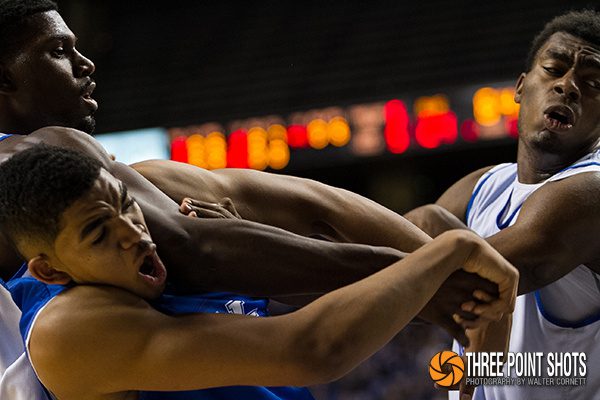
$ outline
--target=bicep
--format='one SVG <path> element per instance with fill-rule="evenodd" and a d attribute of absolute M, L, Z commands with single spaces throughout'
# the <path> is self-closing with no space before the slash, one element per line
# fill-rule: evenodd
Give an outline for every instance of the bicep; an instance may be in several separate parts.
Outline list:
<path fill-rule="evenodd" d="M 208 202 L 218 202 L 228 192 L 229 182 L 221 177 L 216 173 L 188 164 L 165 160 L 150 160 L 132 164 L 131 167 L 151 182 L 174 201 L 179 204 L 186 197 Z"/>
<path fill-rule="evenodd" d="M 597 194 L 600 183 L 600 174 L 585 173 L 559 181 L 549 183 L 532 194 L 524 203 L 514 224 L 487 239 L 497 250 L 520 270 L 521 276 L 519 293 L 526 293 L 553 282 L 580 265 L 598 258 L 598 237 L 600 237 L 600 199 Z"/>

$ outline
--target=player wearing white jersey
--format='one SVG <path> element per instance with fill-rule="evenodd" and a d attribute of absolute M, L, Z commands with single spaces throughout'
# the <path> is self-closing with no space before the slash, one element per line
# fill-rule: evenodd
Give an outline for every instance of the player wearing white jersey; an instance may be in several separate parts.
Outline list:
<path fill-rule="evenodd" d="M 517 163 L 478 170 L 463 178 L 447 190 L 434 205 L 425 206 L 407 213 L 407 217 L 433 236 L 448 229 L 468 226 L 487 238 L 491 244 L 520 270 L 519 294 L 531 294 L 521 297 L 514 318 L 511 349 L 536 349 L 543 352 L 560 351 L 588 351 L 589 378 L 586 385 L 578 388 L 544 388 L 530 389 L 525 386 L 496 388 L 488 398 L 527 399 L 598 398 L 600 359 L 593 343 L 600 334 L 597 318 L 600 302 L 597 280 L 600 269 L 600 172 L 596 150 L 600 143 L 600 12 L 586 11 L 569 13 L 551 20 L 533 42 L 525 71 L 516 84 L 515 101 L 520 104 Z"/>
<path fill-rule="evenodd" d="M 584 265 L 580 265 L 560 279 L 542 288 L 519 297 L 513 316 L 513 325 L 509 352 L 538 352 L 547 353 L 586 352 L 587 385 L 558 386 L 554 385 L 542 386 L 522 385 L 487 386 L 476 390 L 475 399 L 533 399 L 537 398 L 552 399 L 590 399 L 600 395 L 600 349 L 595 342 L 600 330 L 600 276 Z M 525 201 L 537 190 L 546 185 L 581 173 L 600 172 L 600 150 L 597 150 L 542 182 L 535 184 L 525 184 L 518 181 L 516 164 L 501 164 L 491 169 L 480 178 L 471 197 L 466 213 L 467 226 L 483 237 L 489 237 L 514 224 Z M 548 377 L 545 367 L 540 376 Z M 510 375 L 516 376 L 514 367 Z"/>

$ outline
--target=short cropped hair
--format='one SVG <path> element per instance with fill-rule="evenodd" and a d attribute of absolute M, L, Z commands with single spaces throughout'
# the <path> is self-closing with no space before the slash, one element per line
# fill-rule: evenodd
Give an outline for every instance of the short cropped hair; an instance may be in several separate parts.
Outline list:
<path fill-rule="evenodd" d="M 54 1 L 48 0 L 0 0 L 0 62 L 3 62 L 15 55 L 17 50 L 22 44 L 24 23 L 29 16 L 39 13 L 53 10 L 58 11 L 58 6 Z"/>
<path fill-rule="evenodd" d="M 100 174 L 101 164 L 96 160 L 75 151 L 41 144 L 15 154 L 0 166 L 0 228 L 8 237 L 18 251 L 20 240 L 39 240 L 52 245 L 60 229 L 60 219 L 65 210 L 78 199 L 89 191 Z"/>
<path fill-rule="evenodd" d="M 592 10 L 583 10 L 579 11 L 572 11 L 556 17 L 546 24 L 542 31 L 539 32 L 532 42 L 526 61 L 526 70 L 530 71 L 533 66 L 535 58 L 539 50 L 554 33 L 561 32 L 567 33 L 586 41 L 600 49 L 600 13 Z"/>

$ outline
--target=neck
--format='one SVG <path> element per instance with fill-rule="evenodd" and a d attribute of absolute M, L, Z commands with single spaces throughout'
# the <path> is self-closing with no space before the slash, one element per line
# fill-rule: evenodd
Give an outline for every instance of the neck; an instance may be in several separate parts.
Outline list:
<path fill-rule="evenodd" d="M 0 133 L 15 134 L 27 135 L 39 128 L 37 127 L 30 126 L 27 122 L 23 122 L 15 120 L 16 119 L 5 117 L 7 116 L 0 115 Z"/>
<path fill-rule="evenodd" d="M 541 182 L 549 178 L 558 172 L 569 166 L 582 157 L 591 152 L 598 146 L 598 141 L 575 152 L 570 152 L 569 154 L 548 152 L 530 145 L 519 139 L 517 156 L 518 174 L 519 182 L 527 184 L 533 184 Z"/>
<path fill-rule="evenodd" d="M 5 236 L 0 234 L 0 278 L 6 281 L 13 277 L 17 272 L 24 261 L 24 260 L 17 252 L 14 248 L 9 242 Z"/>

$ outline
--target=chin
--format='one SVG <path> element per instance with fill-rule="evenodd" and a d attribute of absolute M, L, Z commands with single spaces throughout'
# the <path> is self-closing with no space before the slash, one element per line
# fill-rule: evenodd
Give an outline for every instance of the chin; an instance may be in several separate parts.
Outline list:
<path fill-rule="evenodd" d="M 79 123 L 74 126 L 75 129 L 82 131 L 90 135 L 94 133 L 96 125 L 96 123 L 95 119 L 93 115 L 89 115 L 82 119 Z"/>
<path fill-rule="evenodd" d="M 538 134 L 533 144 L 534 147 L 547 153 L 554 154 L 560 154 L 564 152 L 564 148 L 556 134 L 548 131 L 543 131 Z"/>

